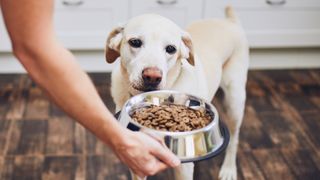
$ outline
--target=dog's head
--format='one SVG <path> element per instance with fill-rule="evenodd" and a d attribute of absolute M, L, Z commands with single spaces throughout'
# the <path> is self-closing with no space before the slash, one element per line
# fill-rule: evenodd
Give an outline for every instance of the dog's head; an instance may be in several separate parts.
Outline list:
<path fill-rule="evenodd" d="M 189 64 L 194 65 L 194 58 L 192 44 L 189 34 L 181 29 L 171 21 L 158 15 L 150 14 L 146 14 L 131 19 L 126 25 L 117 27 L 109 34 L 106 45 L 105 57 L 108 63 L 112 63 L 120 57 L 122 68 L 126 71 L 130 84 L 129 90 L 131 94 L 136 94 L 147 91 L 162 89 L 167 87 L 168 79 L 170 80 L 170 72 L 179 70 L 180 67 L 183 60 L 187 60 Z"/>

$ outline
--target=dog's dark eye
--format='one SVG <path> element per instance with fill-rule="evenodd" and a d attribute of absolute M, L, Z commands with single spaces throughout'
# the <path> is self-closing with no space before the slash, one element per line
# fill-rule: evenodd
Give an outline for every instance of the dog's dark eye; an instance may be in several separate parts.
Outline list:
<path fill-rule="evenodd" d="M 166 51 L 166 52 L 170 54 L 174 54 L 176 52 L 176 48 L 172 45 L 168 45 L 168 47 L 167 45 L 165 49 Z"/>
<path fill-rule="evenodd" d="M 142 45 L 142 41 L 140 39 L 136 39 L 135 38 L 131 39 L 128 41 L 128 42 L 130 46 L 136 48 L 140 48 Z"/>

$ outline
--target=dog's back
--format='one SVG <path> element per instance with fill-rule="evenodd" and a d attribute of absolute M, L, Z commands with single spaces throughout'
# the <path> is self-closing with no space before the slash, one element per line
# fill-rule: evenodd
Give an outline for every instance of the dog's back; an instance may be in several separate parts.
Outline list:
<path fill-rule="evenodd" d="M 225 11 L 226 19 L 211 19 L 196 21 L 191 24 L 185 29 L 190 33 L 194 47 L 196 53 L 203 65 L 204 70 L 207 78 L 207 82 L 209 89 L 209 91 L 214 92 L 216 91 L 219 85 L 221 78 L 221 74 L 224 66 L 235 52 L 241 50 L 248 50 L 248 45 L 247 40 L 243 29 L 239 20 L 231 6 L 226 6 Z"/>

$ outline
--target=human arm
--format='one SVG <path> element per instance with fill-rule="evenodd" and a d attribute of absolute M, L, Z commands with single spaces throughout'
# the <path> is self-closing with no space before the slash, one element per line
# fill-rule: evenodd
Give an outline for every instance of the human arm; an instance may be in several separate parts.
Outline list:
<path fill-rule="evenodd" d="M 101 100 L 92 83 L 86 73 L 81 70 L 73 55 L 60 44 L 57 39 L 54 31 L 53 22 L 53 0 L 0 0 L 2 10 L 5 21 L 13 47 L 13 51 L 16 56 L 32 78 L 48 95 L 53 101 L 69 115 L 80 123 L 96 135 L 100 139 L 112 148 L 119 158 L 131 168 L 138 175 L 142 176 L 154 174 L 170 166 L 175 166 L 179 164 L 176 157 L 167 149 L 162 146 L 156 141 L 145 134 L 129 131 L 119 125 Z"/>

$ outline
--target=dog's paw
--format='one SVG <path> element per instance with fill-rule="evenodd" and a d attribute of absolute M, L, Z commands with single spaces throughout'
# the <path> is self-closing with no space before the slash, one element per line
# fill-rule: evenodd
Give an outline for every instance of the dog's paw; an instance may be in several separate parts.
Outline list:
<path fill-rule="evenodd" d="M 235 165 L 226 165 L 224 164 L 221 169 L 219 173 L 219 179 L 222 180 L 237 180 L 237 169 Z"/>

